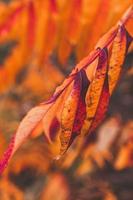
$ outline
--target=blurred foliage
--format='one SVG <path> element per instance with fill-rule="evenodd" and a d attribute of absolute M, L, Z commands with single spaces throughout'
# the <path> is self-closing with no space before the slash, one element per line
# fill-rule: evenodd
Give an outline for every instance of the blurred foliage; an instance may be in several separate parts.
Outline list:
<path fill-rule="evenodd" d="M 128 0 L 126 1 L 112 0 L 108 1 L 102 0 L 96 0 L 92 3 L 90 0 L 76 1 L 72 0 L 69 4 L 67 0 L 48 1 L 50 0 L 29 1 L 27 0 L 20 1 L 0 0 L 0 157 L 6 148 L 12 133 L 14 133 L 23 117 L 33 106 L 49 97 L 55 89 L 64 79 L 78 61 L 89 53 L 95 45 L 97 41 L 111 26 L 113 26 L 133 1 Z M 122 77 L 111 99 L 107 116 L 102 124 L 90 135 L 86 139 L 80 138 L 78 142 L 74 142 L 66 154 L 59 161 L 51 160 L 50 150 L 45 138 L 39 135 L 36 139 L 33 134 L 31 141 L 23 145 L 22 149 L 18 150 L 4 174 L 0 178 L 0 196 L 1 200 L 54 200 L 110 200 L 132 200 L 133 194 L 133 99 L 133 55 L 132 46 L 124 64 L 124 77 Z M 129 31 L 132 32 L 132 27 L 129 25 Z M 54 6 L 57 1 L 57 8 Z"/>

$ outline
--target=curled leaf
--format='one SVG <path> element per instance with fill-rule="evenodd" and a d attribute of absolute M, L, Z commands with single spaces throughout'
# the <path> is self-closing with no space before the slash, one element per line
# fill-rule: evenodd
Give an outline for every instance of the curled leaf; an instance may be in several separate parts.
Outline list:
<path fill-rule="evenodd" d="M 94 78 L 92 82 L 91 83 L 90 88 L 88 94 L 86 98 L 87 110 L 87 114 L 82 130 L 83 133 L 86 134 L 89 132 L 89 129 L 92 123 L 95 119 L 95 117 L 98 107 L 100 104 L 100 97 L 102 97 L 103 93 L 102 93 L 104 89 L 103 89 L 106 76 L 107 76 L 107 53 L 105 49 L 104 49 L 100 52 L 98 64 L 96 69 L 96 73 Z"/>

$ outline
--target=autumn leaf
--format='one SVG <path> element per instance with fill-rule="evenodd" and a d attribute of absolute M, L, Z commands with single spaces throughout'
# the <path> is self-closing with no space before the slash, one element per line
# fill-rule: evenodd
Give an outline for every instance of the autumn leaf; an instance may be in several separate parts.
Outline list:
<path fill-rule="evenodd" d="M 16 200 L 22 200 L 24 199 L 24 195 L 22 191 L 19 189 L 13 184 L 8 180 L 3 178 L 3 179 L 0 180 L 0 191 L 1 197 L 3 200 L 10 199 L 10 197 L 11 197 Z"/>
<path fill-rule="evenodd" d="M 29 19 L 28 24 L 28 34 L 27 41 L 31 49 L 32 47 L 33 49 L 35 39 L 36 31 L 35 32 L 36 28 L 36 17 L 35 6 L 33 2 L 34 1 L 29 1 L 29 3 L 27 7 L 28 19 Z"/>
<path fill-rule="evenodd" d="M 51 174 L 49 178 L 48 182 L 44 188 L 42 193 L 41 195 L 41 199 L 44 200 L 49 200 L 53 199 L 53 196 L 55 200 L 67 200 L 69 198 L 70 192 L 66 178 L 61 174 L 57 173 L 53 174 Z"/>
<path fill-rule="evenodd" d="M 127 12 L 123 19 L 104 36 L 100 40 L 96 46 L 96 48 L 91 52 L 89 56 L 79 63 L 68 77 L 63 83 L 62 85 L 58 87 L 52 97 L 47 101 L 35 107 L 29 111 L 20 124 L 3 158 L 0 163 L 0 171 L 2 172 L 13 155 L 25 140 L 28 137 L 35 131 L 40 124 L 43 124 L 44 133 L 48 140 L 55 153 L 58 157 L 64 154 L 75 138 L 81 134 L 84 135 L 92 132 L 99 124 L 104 117 L 106 113 L 109 102 L 110 97 L 115 86 L 119 78 L 121 70 L 121 67 L 127 52 L 127 48 L 131 42 L 132 38 L 124 27 L 124 25 L 127 21 L 132 15 L 133 11 L 131 7 Z M 58 125 L 53 139 L 51 132 L 51 128 L 53 125 L 55 118 Z M 87 122 L 84 126 L 84 124 L 86 118 Z M 85 131 L 81 128 L 85 126 Z M 90 122 L 88 124 L 88 118 Z"/>
<path fill-rule="evenodd" d="M 14 9 L 13 10 L 9 15 L 5 21 L 4 20 L 3 24 L 0 25 L 0 35 L 1 37 L 7 35 L 9 33 L 16 22 L 17 18 L 19 18 L 19 16 L 22 12 L 24 8 L 24 6 L 22 2 L 21 4 L 17 5 L 18 6 Z"/>
<path fill-rule="evenodd" d="M 99 56 L 99 60 L 97 65 L 96 72 L 95 76 L 90 86 L 89 92 L 87 96 L 86 95 L 87 113 L 86 118 L 84 122 L 84 124 L 82 128 L 83 133 L 85 133 L 87 134 L 92 123 L 93 120 L 93 124 L 96 119 L 96 115 L 97 109 L 98 108 L 100 107 L 98 106 L 102 104 L 100 98 L 101 97 L 105 98 L 105 95 L 103 95 L 104 89 L 105 91 L 106 84 L 108 84 L 108 81 L 106 80 L 107 74 L 107 53 L 105 49 L 103 49 L 100 54 Z M 108 88 L 107 89 L 108 91 Z"/>
<path fill-rule="evenodd" d="M 77 73 L 75 79 L 72 90 L 65 102 L 64 107 L 62 111 L 61 118 L 61 131 L 60 135 L 61 145 L 61 154 L 65 152 L 66 150 L 71 144 L 75 137 L 79 135 L 86 115 L 86 111 L 85 98 L 87 90 L 89 85 L 89 81 L 84 70 L 81 70 L 81 71 Z"/>

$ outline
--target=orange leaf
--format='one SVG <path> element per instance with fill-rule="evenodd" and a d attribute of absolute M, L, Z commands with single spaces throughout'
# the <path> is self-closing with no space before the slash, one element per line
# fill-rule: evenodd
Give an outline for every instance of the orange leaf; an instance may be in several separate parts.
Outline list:
<path fill-rule="evenodd" d="M 95 76 L 90 86 L 90 88 L 88 94 L 86 98 L 87 110 L 87 114 L 86 119 L 82 128 L 83 133 L 86 134 L 89 132 L 89 129 L 92 123 L 95 119 L 95 117 L 98 107 L 100 103 L 100 97 L 102 98 L 103 89 L 105 80 L 107 73 L 107 53 L 105 49 L 103 49 L 100 54 L 99 57 L 98 66 L 97 64 L 96 72 Z"/>
<path fill-rule="evenodd" d="M 86 111 L 85 98 L 87 90 L 88 90 L 89 82 L 86 76 L 86 74 L 84 70 L 80 70 L 82 71 L 78 72 L 75 78 L 71 93 L 70 94 L 66 100 L 64 106 L 61 116 L 61 131 L 60 135 L 61 143 L 61 154 L 63 154 L 71 144 L 75 137 L 79 135 L 86 115 Z"/>
<path fill-rule="evenodd" d="M 109 89 L 111 95 L 113 91 L 119 78 L 121 72 L 122 66 L 126 52 L 128 43 L 128 39 L 126 30 L 122 27 L 119 27 L 117 34 L 113 42 L 112 50 L 111 51 L 111 55 L 109 61 L 109 69 L 108 73 L 109 79 Z"/>

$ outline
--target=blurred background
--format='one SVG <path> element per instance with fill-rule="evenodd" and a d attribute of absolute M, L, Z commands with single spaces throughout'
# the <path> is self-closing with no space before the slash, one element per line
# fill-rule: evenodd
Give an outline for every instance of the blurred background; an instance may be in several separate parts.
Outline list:
<path fill-rule="evenodd" d="M 35 105 L 48 99 L 54 91 L 57 86 L 64 80 L 78 62 L 87 55 L 95 46 L 99 38 L 111 28 L 121 17 L 128 7 L 132 4 L 132 0 L 64 0 L 1 0 L 0 3 L 0 156 L 2 156 L 12 135 L 16 130 L 20 122 L 27 112 Z M 116 88 L 111 100 L 107 115 L 105 119 L 95 132 L 84 139 L 76 140 L 65 155 L 59 161 L 51 160 L 50 150 L 45 138 L 41 135 L 32 136 L 18 151 L 13 158 L 8 167 L 0 178 L 0 200 L 133 200 L 133 48 L 131 45 L 123 67 L 123 75 Z M 129 27 L 129 31 L 133 36 L 133 24 Z"/>

